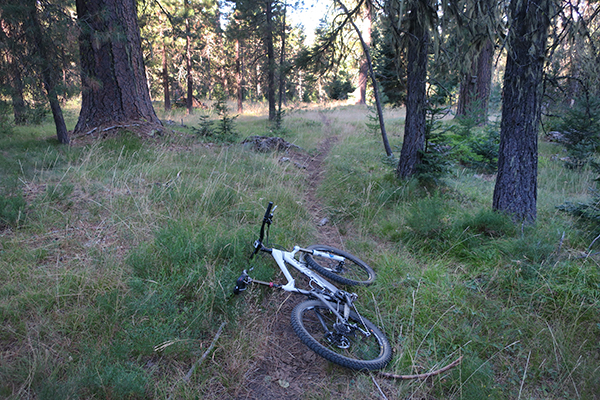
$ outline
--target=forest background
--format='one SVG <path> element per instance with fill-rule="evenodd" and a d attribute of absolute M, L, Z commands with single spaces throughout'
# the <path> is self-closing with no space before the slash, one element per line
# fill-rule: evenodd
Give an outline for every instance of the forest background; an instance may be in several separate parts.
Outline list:
<path fill-rule="evenodd" d="M 290 25 L 290 13 L 301 4 L 282 2 L 148 1 L 4 1 L 0 1 L 1 66 L 0 123 L 2 148 L 0 192 L 1 337 L 0 393 L 10 398 L 66 398 L 229 397 L 252 397 L 266 391 L 274 397 L 322 397 L 503 398 L 597 398 L 598 389 L 600 268 L 595 254 L 600 214 L 594 179 L 600 171 L 595 157 L 600 142 L 599 3 L 590 1 L 470 2 L 386 1 L 332 2 L 310 44 L 302 27 Z M 296 237 L 276 237 L 281 244 L 319 238 L 307 205 L 294 199 L 303 197 L 308 178 L 293 164 L 283 166 L 277 153 L 250 154 L 239 142 L 251 135 L 281 136 L 315 155 L 326 137 L 335 142 L 323 164 L 323 181 L 315 190 L 344 247 L 362 255 L 378 268 L 378 283 L 360 294 L 396 347 L 390 370 L 399 373 L 427 371 L 463 354 L 461 367 L 427 382 L 397 383 L 333 368 L 308 358 L 305 369 L 291 362 L 270 370 L 265 364 L 266 344 L 280 339 L 259 322 L 281 297 L 261 292 L 239 302 L 229 296 L 235 275 L 242 269 L 263 201 L 275 199 L 285 211 L 278 224 Z M 228 329 L 209 362 L 189 379 L 184 379 L 223 321 Z M 265 263 L 258 272 L 272 279 L 272 267 Z M 306 369 L 317 371 L 309 380 L 302 380 Z"/>

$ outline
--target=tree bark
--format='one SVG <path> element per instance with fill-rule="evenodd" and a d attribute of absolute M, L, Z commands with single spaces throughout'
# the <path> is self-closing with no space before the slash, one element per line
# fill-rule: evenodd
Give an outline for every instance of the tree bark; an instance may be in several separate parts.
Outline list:
<path fill-rule="evenodd" d="M 398 177 L 404 179 L 412 177 L 417 171 L 417 166 L 421 161 L 420 152 L 424 150 L 426 125 L 426 83 L 429 34 L 422 21 L 416 16 L 412 22 L 408 36 L 407 61 L 407 89 L 405 125 L 403 143 L 396 173 Z"/>
<path fill-rule="evenodd" d="M 186 64 L 187 86 L 186 106 L 188 115 L 191 115 L 193 112 L 193 86 L 192 71 L 191 48 L 191 39 L 190 24 L 188 15 L 189 11 L 189 0 L 185 0 L 185 6 L 186 18 L 185 22 L 186 32 Z"/>
<path fill-rule="evenodd" d="M 483 124 L 487 119 L 492 75 L 492 66 L 494 51 L 494 47 L 491 39 L 487 39 L 479 50 L 477 56 L 472 60 L 470 73 L 464 74 L 460 86 L 456 115 L 457 117 L 470 115 L 478 117 Z"/>
<path fill-rule="evenodd" d="M 236 58 L 236 69 L 237 103 L 237 112 L 241 114 L 243 111 L 243 75 L 242 58 L 240 46 L 240 41 L 238 37 L 235 44 Z"/>
<path fill-rule="evenodd" d="M 267 96 L 269 108 L 269 121 L 273 121 L 276 116 L 275 89 L 275 60 L 273 38 L 272 4 L 270 0 L 266 0 L 266 27 L 265 42 L 267 53 L 268 68 L 267 75 Z"/>
<path fill-rule="evenodd" d="M 80 46 L 82 91 L 82 107 L 75 130 L 76 134 L 87 133 L 101 126 L 136 124 L 142 129 L 161 129 L 162 125 L 155 113 L 150 98 L 141 49 L 141 40 L 137 17 L 135 0 L 77 0 L 76 4 L 79 23 L 81 29 L 79 41 Z"/>
<path fill-rule="evenodd" d="M 284 9 L 282 29 L 281 48 L 279 66 L 279 73 L 278 96 L 278 112 L 281 117 L 282 106 L 285 89 L 285 85 L 284 72 L 283 70 L 285 61 L 285 56 L 286 34 L 286 19 L 287 5 L 288 4 L 284 3 Z"/>
<path fill-rule="evenodd" d="M 68 144 L 70 141 L 56 89 L 57 85 L 56 68 L 51 60 L 51 56 L 48 51 L 50 46 L 44 42 L 44 33 L 41 24 L 39 20 L 36 1 L 29 0 L 27 10 L 29 23 L 31 24 L 31 31 L 33 38 L 40 60 L 40 65 L 43 83 L 50 105 L 56 129 L 58 141 L 62 144 Z"/>
<path fill-rule="evenodd" d="M 169 79 L 168 66 L 168 59 L 166 43 L 163 38 L 163 43 L 162 66 L 162 75 L 164 99 L 164 109 L 167 111 L 171 110 L 170 91 Z"/>
<path fill-rule="evenodd" d="M 534 222 L 537 212 L 536 206 L 537 200 L 538 133 L 544 60 L 551 12 L 555 0 L 512 0 L 509 8 L 511 24 L 507 40 L 507 60 L 504 78 L 503 103 L 497 177 L 493 197 L 493 209 L 509 214 L 517 221 Z"/>

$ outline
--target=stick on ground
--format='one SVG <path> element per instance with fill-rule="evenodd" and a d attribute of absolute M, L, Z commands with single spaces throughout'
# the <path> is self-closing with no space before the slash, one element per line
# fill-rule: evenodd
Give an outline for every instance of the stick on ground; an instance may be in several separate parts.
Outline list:
<path fill-rule="evenodd" d="M 211 344 L 207 350 L 204 353 L 200 359 L 196 361 L 196 362 L 191 368 L 183 379 L 185 382 L 189 381 L 193 373 L 198 366 L 199 366 L 212 350 L 221 334 L 223 329 L 227 322 L 223 322 L 219 328 Z"/>
<path fill-rule="evenodd" d="M 400 375 L 391 373 L 383 372 L 379 372 L 379 375 L 387 378 L 403 380 L 409 380 L 426 379 L 436 375 L 438 375 L 451 369 L 459 365 L 462 360 L 462 356 L 456 360 L 444 367 L 440 369 L 430 372 L 422 374 L 410 375 Z"/>

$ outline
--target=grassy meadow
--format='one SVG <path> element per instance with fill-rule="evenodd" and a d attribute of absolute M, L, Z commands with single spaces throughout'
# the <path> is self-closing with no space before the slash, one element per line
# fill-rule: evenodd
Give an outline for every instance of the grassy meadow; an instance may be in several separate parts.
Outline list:
<path fill-rule="evenodd" d="M 270 241 L 286 248 L 315 243 L 317 232 L 306 202 L 307 171 L 279 160 L 282 154 L 253 152 L 235 143 L 210 143 L 187 128 L 199 124 L 200 111 L 191 116 L 177 111 L 159 116 L 176 132 L 150 141 L 127 132 L 85 145 L 59 146 L 51 124 L 13 128 L 0 136 L 0 398 L 15 399 L 223 399 L 248 398 L 251 388 L 246 379 L 266 333 L 263 321 L 274 316 L 285 295 L 256 287 L 235 298 L 231 293 L 237 276 L 245 268 L 267 201 L 278 204 Z M 426 381 L 397 381 L 327 365 L 320 380 L 304 386 L 297 398 L 316 399 L 408 398 L 413 399 L 600 399 L 600 267 L 595 247 L 589 248 L 595 236 L 579 229 L 578 221 L 555 208 L 566 201 L 587 200 L 596 175 L 565 169 L 561 163 L 562 149 L 555 144 L 540 142 L 538 217 L 536 226 L 518 226 L 490 211 L 494 177 L 455 165 L 443 185 L 433 188 L 395 180 L 393 168 L 385 163 L 381 139 L 366 128 L 368 110 L 364 107 L 340 104 L 298 107 L 287 112 L 279 135 L 313 155 L 326 136 L 338 138 L 325 160 L 318 198 L 342 236 L 346 249 L 372 264 L 378 275 L 375 285 L 358 290 L 360 310 L 385 330 L 396 353 L 386 371 L 401 374 L 427 373 L 463 356 L 460 366 Z M 236 121 L 240 140 L 251 135 L 270 135 L 263 105 L 249 105 Z M 403 122 L 402 111 L 387 111 L 387 126 L 392 146 L 399 155 Z M 284 279 L 266 258 L 255 262 L 256 279 Z M 76 104 L 65 110 L 70 130 L 77 120 Z M 213 342 L 215 346 L 188 379 L 184 378 Z M 225 322 L 220 338 L 213 340 Z"/>

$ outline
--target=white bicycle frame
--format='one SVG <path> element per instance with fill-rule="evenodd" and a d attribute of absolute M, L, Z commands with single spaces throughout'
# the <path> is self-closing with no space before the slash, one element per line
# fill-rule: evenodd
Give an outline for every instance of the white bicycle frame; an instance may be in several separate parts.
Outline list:
<path fill-rule="evenodd" d="M 306 266 L 306 263 L 301 262 L 296 259 L 295 256 L 300 251 L 313 254 L 313 255 L 332 259 L 339 261 L 343 261 L 346 259 L 340 256 L 314 250 L 308 250 L 302 249 L 298 246 L 295 246 L 292 252 L 275 249 L 271 249 L 271 253 L 276 262 L 283 273 L 288 282 L 280 288 L 289 292 L 301 292 L 301 290 L 295 287 L 295 281 L 285 263 L 289 264 L 295 268 L 300 272 L 310 278 L 311 282 L 314 282 L 322 288 L 328 291 L 332 294 L 336 293 L 339 289 L 328 281 L 323 278 Z"/>

